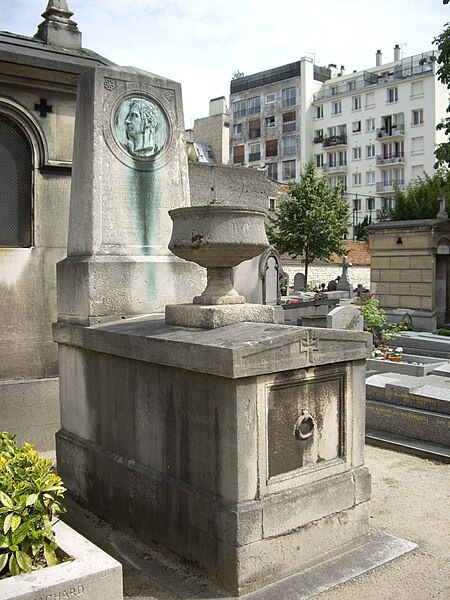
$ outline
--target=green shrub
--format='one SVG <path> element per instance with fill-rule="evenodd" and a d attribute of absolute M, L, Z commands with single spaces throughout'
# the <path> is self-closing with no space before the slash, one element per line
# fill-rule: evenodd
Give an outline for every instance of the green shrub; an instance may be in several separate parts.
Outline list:
<path fill-rule="evenodd" d="M 37 568 L 56 565 L 60 562 L 55 552 L 57 548 L 51 521 L 65 510 L 59 501 L 65 490 L 60 477 L 54 474 L 52 461 L 39 456 L 30 443 L 19 448 L 14 440 L 14 436 L 3 431 L 0 435 L 0 579 L 26 572 L 28 573 Z"/>
<path fill-rule="evenodd" d="M 374 344 L 377 345 L 380 341 L 380 333 L 387 320 L 387 318 L 384 310 L 379 307 L 379 301 L 371 294 L 365 298 L 361 306 L 361 313 L 364 319 L 364 330 L 372 333 Z"/>
<path fill-rule="evenodd" d="M 444 328 L 440 328 L 437 332 L 438 335 L 449 336 L 450 336 L 450 329 Z"/>

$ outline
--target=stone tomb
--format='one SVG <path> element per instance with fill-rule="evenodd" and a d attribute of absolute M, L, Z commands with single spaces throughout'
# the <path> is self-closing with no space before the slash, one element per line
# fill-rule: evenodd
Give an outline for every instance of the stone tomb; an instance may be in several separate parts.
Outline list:
<path fill-rule="evenodd" d="M 240 596 L 369 540 L 367 505 L 370 497 L 370 475 L 364 464 L 365 361 L 372 344 L 368 333 L 289 327 L 272 324 L 244 323 L 208 330 L 174 327 L 155 317 L 87 327 L 63 323 L 54 325 L 54 336 L 59 345 L 61 372 L 61 429 L 57 436 L 58 469 L 67 487 L 94 511 L 118 528 L 135 533 L 141 540 L 158 542 L 188 560 L 196 569 L 233 594 Z"/>
<path fill-rule="evenodd" d="M 373 344 L 369 333 L 282 326 L 270 323 L 232 321 L 230 325 L 205 329 L 169 324 L 159 315 L 121 319 L 162 309 L 164 305 L 189 299 L 200 291 L 200 268 L 175 258 L 166 247 L 170 236 L 168 208 L 183 207 L 186 155 L 181 128 L 182 118 L 179 85 L 139 71 L 101 68 L 81 76 L 78 101 L 68 257 L 58 268 L 59 322 L 54 325 L 54 339 L 59 343 L 61 428 L 57 435 L 58 470 L 70 491 L 116 528 L 133 533 L 146 543 L 157 542 L 236 597 L 294 574 L 336 556 L 349 557 L 348 550 L 370 550 L 367 507 L 370 496 L 370 475 L 364 464 L 365 362 Z M 378 545 L 366 563 L 365 570 L 387 560 Z M 334 584 L 343 580 L 338 566 L 330 567 Z M 273 307 L 263 306 L 262 313 L 272 317 Z M 249 305 L 242 303 L 235 306 L 244 315 Z M 362 573 L 349 568 L 347 577 Z"/>

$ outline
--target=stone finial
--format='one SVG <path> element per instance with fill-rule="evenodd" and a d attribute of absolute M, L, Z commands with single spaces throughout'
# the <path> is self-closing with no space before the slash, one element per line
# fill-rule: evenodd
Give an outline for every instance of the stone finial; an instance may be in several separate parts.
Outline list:
<path fill-rule="evenodd" d="M 67 0 L 49 0 L 45 12 L 41 14 L 45 20 L 38 26 L 38 30 L 34 37 L 45 42 L 49 45 L 75 50 L 80 50 L 82 46 L 82 35 L 77 26 L 77 23 L 69 18 L 74 14 L 68 9 Z"/>

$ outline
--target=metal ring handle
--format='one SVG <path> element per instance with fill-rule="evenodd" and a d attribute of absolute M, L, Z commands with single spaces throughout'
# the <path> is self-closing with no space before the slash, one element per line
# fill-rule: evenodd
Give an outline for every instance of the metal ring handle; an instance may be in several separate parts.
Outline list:
<path fill-rule="evenodd" d="M 302 410 L 302 414 L 298 418 L 295 425 L 294 430 L 294 435 L 297 440 L 305 440 L 311 437 L 314 432 L 315 426 L 315 421 L 313 417 L 309 414 L 308 410 Z"/>

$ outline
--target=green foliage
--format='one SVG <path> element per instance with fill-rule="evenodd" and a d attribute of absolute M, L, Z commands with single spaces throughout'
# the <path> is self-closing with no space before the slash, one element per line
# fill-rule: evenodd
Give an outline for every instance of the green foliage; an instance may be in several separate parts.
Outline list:
<path fill-rule="evenodd" d="M 444 328 L 440 328 L 437 332 L 438 335 L 446 336 L 450 336 L 450 329 Z"/>
<path fill-rule="evenodd" d="M 240 78 L 244 77 L 244 73 L 238 69 L 233 72 L 231 78 L 232 81 Z"/>
<path fill-rule="evenodd" d="M 53 473 L 53 462 L 40 456 L 29 443 L 19 448 L 14 441 L 15 436 L 3 431 L 0 435 L 0 579 L 26 572 L 44 566 L 52 566 L 60 562 L 55 552 L 57 548 L 52 527 L 52 519 L 65 510 L 59 501 L 65 490 L 59 477 Z"/>
<path fill-rule="evenodd" d="M 366 227 L 370 225 L 372 221 L 371 217 L 366 215 L 362 221 L 361 223 L 357 224 L 355 228 L 356 238 L 357 241 L 367 241 L 368 239 L 368 235 L 366 231 L 365 232 Z"/>
<path fill-rule="evenodd" d="M 437 45 L 438 53 L 437 62 L 439 66 L 437 70 L 438 79 L 450 90 L 450 23 L 446 23 L 441 34 L 433 40 L 433 44 Z M 436 161 L 435 167 L 450 166 L 450 142 L 447 141 L 438 145 L 435 151 Z M 448 140 L 450 133 L 450 117 L 446 116 L 436 127 L 437 130 L 442 130 Z M 450 104 L 445 111 L 450 114 Z"/>
<path fill-rule="evenodd" d="M 312 159 L 306 166 L 301 178 L 301 183 L 290 181 L 288 197 L 280 204 L 276 217 L 272 218 L 268 226 L 268 236 L 271 242 L 280 253 L 287 253 L 294 258 L 301 256 L 305 264 L 305 283 L 307 283 L 308 265 L 316 259 L 328 260 L 333 253 L 340 254 L 345 254 L 344 239 L 349 227 L 349 210 L 347 202 L 342 196 L 340 186 L 331 188 L 327 175 L 319 179 Z"/>
<path fill-rule="evenodd" d="M 379 301 L 370 294 L 363 302 L 361 306 L 361 313 L 364 319 L 364 330 L 372 333 L 374 344 L 377 345 L 380 341 L 380 333 L 383 327 L 387 323 L 387 318 L 384 310 L 379 307 Z"/>
<path fill-rule="evenodd" d="M 405 192 L 401 190 L 397 187 L 394 195 L 394 207 L 389 215 L 392 220 L 412 220 L 419 219 L 436 218 L 440 205 L 440 195 L 445 192 L 447 198 L 450 198 L 450 171 L 444 169 L 440 169 L 431 177 L 427 174 L 411 182 L 408 186 Z"/>

